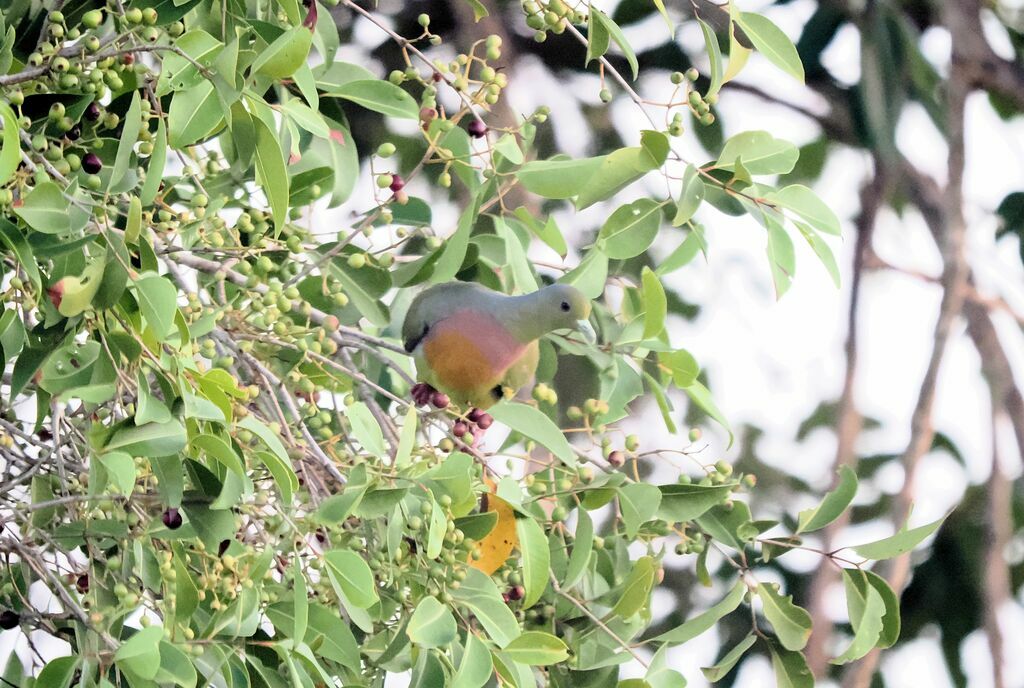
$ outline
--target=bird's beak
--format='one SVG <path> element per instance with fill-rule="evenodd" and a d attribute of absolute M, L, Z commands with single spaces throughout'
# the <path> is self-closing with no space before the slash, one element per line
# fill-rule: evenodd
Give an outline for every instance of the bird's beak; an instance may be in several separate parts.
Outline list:
<path fill-rule="evenodd" d="M 595 330 L 588 319 L 581 319 L 576 321 L 576 329 L 583 337 L 588 344 L 593 345 L 597 343 L 597 335 Z"/>

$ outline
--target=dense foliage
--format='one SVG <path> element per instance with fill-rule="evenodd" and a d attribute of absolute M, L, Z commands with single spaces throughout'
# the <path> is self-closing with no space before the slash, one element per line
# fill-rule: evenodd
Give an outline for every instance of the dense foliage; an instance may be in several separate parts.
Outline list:
<path fill-rule="evenodd" d="M 812 684 L 802 651 L 810 633 L 810 617 L 783 589 L 758 577 L 758 565 L 805 546 L 842 571 L 852 633 L 834 661 L 844 664 L 897 641 L 898 598 L 864 563 L 905 553 L 938 529 L 938 521 L 848 550 L 820 551 L 801 539 L 838 519 L 854 498 L 858 479 L 846 468 L 823 503 L 782 524 L 753 515 L 745 497 L 757 480 L 711 458 L 699 430 L 683 430 L 675 447 L 648 447 L 615 425 L 647 397 L 657 404 L 666 428 L 676 435 L 685 399 L 705 417 L 724 424 L 692 356 L 669 338 L 665 318 L 679 308 L 662 280 L 703 252 L 706 230 L 694 216 L 745 215 L 763 226 L 774 289 L 781 298 L 794 278 L 794 236 L 806 241 L 838 282 L 828 238 L 839 234 L 839 220 L 807 186 L 773 182 L 795 169 L 798 147 L 764 131 L 743 132 L 721 143 L 712 161 L 690 161 L 672 143 L 688 127 L 713 127 L 720 88 L 738 74 L 754 48 L 780 69 L 779 78 L 805 78 L 796 48 L 771 20 L 729 4 L 714 25 L 697 17 L 709 60 L 705 76 L 690 67 L 671 74 L 671 101 L 652 105 L 632 90 L 640 65 L 617 21 L 597 8 L 526 0 L 519 18 L 540 40 L 567 32 L 578 40 L 601 79 L 600 101 L 631 100 L 650 120 L 631 144 L 587 158 L 538 157 L 549 112 L 545 107 L 507 124 L 490 121 L 510 80 L 500 68 L 502 39 L 489 35 L 450 51 L 423 14 L 417 35 L 390 34 L 406 65 L 383 76 L 339 58 L 339 23 L 357 16 L 390 35 L 389 22 L 347 0 L 335 9 L 316 3 L 165 0 L 69 2 L 54 11 L 25 0 L 4 9 L 0 48 L 3 135 L 0 162 L 5 300 L 0 335 L 4 359 L 2 627 L 42 632 L 69 644 L 71 651 L 39 668 L 12 657 L 4 676 L 13 685 L 71 685 L 382 685 L 386 674 L 410 671 L 417 686 L 683 686 L 665 655 L 744 605 L 749 632 L 703 672 L 711 681 L 725 676 L 754 644 L 771 655 L 780 686 Z M 467 409 L 415 409 L 407 400 L 414 373 L 397 337 L 403 311 L 420 286 L 455 279 L 474 281 L 514 294 L 558 278 L 594 298 L 600 347 L 557 335 L 545 340 L 533 398 L 503 402 L 471 424 L 455 423 Z M 709 561 L 727 583 L 714 607 L 662 632 L 650 633 L 652 592 L 663 578 L 662 559 L 690 555 L 699 581 L 712 585 Z M 537 198 L 584 208 L 616 198 L 592 243 L 573 247 Z M 340 231 L 318 225 L 316 213 L 345 202 L 358 184 L 371 183 L 377 203 Z M 448 190 L 462 209 L 456 228 L 434 225 L 431 204 L 405 188 L 418 177 L 424 188 Z M 686 461 L 675 483 L 655 485 L 643 481 L 644 463 Z M 645 196 L 634 183 L 648 175 L 664 177 L 665 194 Z M 657 267 L 644 258 L 655 241 L 677 246 Z M 526 257 L 539 242 L 565 261 L 543 265 Z M 620 681 L 620 665 L 633 661 L 639 677 Z"/>

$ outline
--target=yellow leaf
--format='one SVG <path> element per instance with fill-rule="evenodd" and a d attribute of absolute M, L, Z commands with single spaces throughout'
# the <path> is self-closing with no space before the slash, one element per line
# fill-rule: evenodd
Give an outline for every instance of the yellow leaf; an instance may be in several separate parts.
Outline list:
<path fill-rule="evenodd" d="M 482 511 L 495 511 L 498 517 L 494 528 L 477 544 L 482 553 L 481 559 L 470 559 L 468 564 L 490 576 L 503 565 L 518 544 L 514 512 L 508 504 L 494 493 L 495 485 L 490 479 L 484 478 L 491 492 L 483 494 L 481 502 Z"/>

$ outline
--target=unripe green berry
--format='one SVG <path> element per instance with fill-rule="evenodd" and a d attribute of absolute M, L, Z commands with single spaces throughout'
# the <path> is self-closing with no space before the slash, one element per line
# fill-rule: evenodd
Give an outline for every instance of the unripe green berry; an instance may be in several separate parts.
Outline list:
<path fill-rule="evenodd" d="M 417 21 L 419 25 L 425 28 L 430 24 L 430 19 L 429 15 L 425 13 L 420 13 L 417 18 Z"/>
<path fill-rule="evenodd" d="M 607 103 L 611 101 L 613 97 L 611 91 L 606 88 L 600 90 L 599 97 L 602 102 Z"/>
<path fill-rule="evenodd" d="M 392 155 L 396 152 L 396 148 L 394 144 L 389 142 L 385 142 L 378 146 L 377 153 L 378 156 L 384 158 L 390 157 Z"/>

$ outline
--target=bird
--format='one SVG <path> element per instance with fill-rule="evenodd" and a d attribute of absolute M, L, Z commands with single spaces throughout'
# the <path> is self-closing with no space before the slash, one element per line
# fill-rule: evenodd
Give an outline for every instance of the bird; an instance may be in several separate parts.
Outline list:
<path fill-rule="evenodd" d="M 414 357 L 419 382 L 411 391 L 416 404 L 426 404 L 440 392 L 457 404 L 485 410 L 504 398 L 508 389 L 513 393 L 527 384 L 535 373 L 539 359 L 539 338 L 556 330 L 575 330 L 590 344 L 596 343 L 596 333 L 589 321 L 591 302 L 574 286 L 556 283 L 524 295 L 507 295 L 474 283 L 454 281 L 432 286 L 417 295 L 410 305 L 402 327 L 404 349 Z"/>

